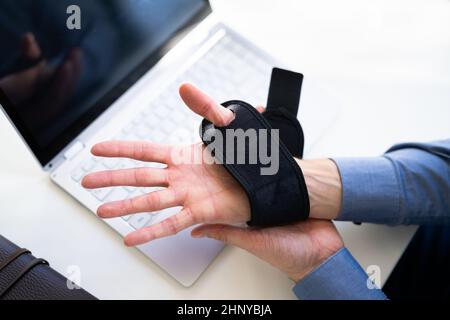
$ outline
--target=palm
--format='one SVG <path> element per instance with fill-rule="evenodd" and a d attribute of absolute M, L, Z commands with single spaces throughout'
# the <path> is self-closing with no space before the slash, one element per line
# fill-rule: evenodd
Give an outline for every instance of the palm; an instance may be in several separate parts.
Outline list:
<path fill-rule="evenodd" d="M 329 257 L 338 251 L 343 247 L 343 241 L 332 222 L 321 220 L 310 219 L 296 224 L 260 229 L 242 228 L 226 225 L 202 225 L 193 230 L 193 236 L 198 237 L 207 236 L 242 248 L 288 274 L 293 280 L 297 282 L 314 269 Z"/>
<path fill-rule="evenodd" d="M 134 245 L 175 234 L 191 226 L 201 223 L 238 223 L 247 221 L 251 215 L 247 196 L 241 187 L 226 171 L 221 165 L 214 164 L 210 161 L 177 161 L 177 154 L 199 154 L 203 156 L 210 157 L 207 153 L 203 153 L 204 146 L 200 144 L 178 147 L 158 145 L 147 142 L 126 142 L 112 141 L 95 145 L 92 151 L 96 156 L 109 157 L 125 157 L 146 162 L 156 162 L 166 164 L 167 168 L 139 168 L 99 172 L 88 175 L 83 180 L 83 186 L 90 188 L 98 188 L 116 186 L 161 187 L 165 189 L 134 198 L 105 204 L 98 208 L 98 215 L 103 218 L 113 218 L 143 212 L 154 212 L 173 207 L 183 207 L 182 211 L 157 224 L 145 228 L 129 235 L 125 240 L 127 244 Z"/>
<path fill-rule="evenodd" d="M 202 164 L 191 164 L 193 163 L 169 165 L 169 187 L 182 194 L 184 208 L 189 210 L 195 218 L 195 223 L 237 223 L 249 221 L 250 212 L 248 199 L 241 186 L 228 173 L 223 166 L 215 164 L 208 164 L 203 162 Z M 203 152 L 205 146 L 198 144 L 190 146 L 183 147 L 192 152 Z"/>
<path fill-rule="evenodd" d="M 287 226 L 270 228 L 257 231 L 261 240 L 261 246 L 256 249 L 253 253 L 274 265 L 280 266 L 283 271 L 288 274 L 295 280 L 302 278 L 304 273 L 308 273 L 318 264 L 337 251 L 343 246 L 341 238 L 333 224 L 329 221 L 315 220 L 311 220 L 313 219 Z M 300 274 L 298 270 L 302 270 Z"/>
<path fill-rule="evenodd" d="M 102 205 L 98 210 L 99 217 L 112 218 L 142 212 L 153 212 L 172 207 L 184 207 L 181 212 L 155 225 L 137 231 L 126 237 L 125 242 L 129 245 L 138 245 L 159 238 L 175 234 L 184 229 L 200 223 L 238 223 L 247 221 L 250 217 L 250 206 L 246 195 L 243 189 L 226 171 L 221 165 L 210 164 L 210 161 L 199 164 L 191 162 L 175 162 L 174 147 L 143 142 L 122 142 L 114 141 L 97 144 L 92 150 L 94 155 L 102 157 L 124 157 L 146 162 L 154 162 L 166 164 L 167 168 L 163 169 L 151 168 L 140 168 L 96 173 L 86 176 L 82 184 L 87 188 L 98 188 L 116 186 L 163 187 L 164 189 L 139 197 Z M 209 97 L 191 85 L 183 85 L 180 89 L 181 98 L 191 110 L 218 126 L 225 126 L 233 120 L 234 116 L 231 111 L 217 104 Z M 175 149 L 184 153 L 202 151 L 205 146 L 198 144 Z"/>

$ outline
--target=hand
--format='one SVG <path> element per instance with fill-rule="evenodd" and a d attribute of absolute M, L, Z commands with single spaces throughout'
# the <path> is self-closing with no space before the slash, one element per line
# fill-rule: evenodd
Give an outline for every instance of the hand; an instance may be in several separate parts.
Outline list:
<path fill-rule="evenodd" d="M 72 96 L 81 73 L 81 50 L 77 48 L 72 49 L 60 66 L 50 66 L 46 60 L 42 58 L 42 51 L 35 37 L 32 33 L 27 33 L 22 37 L 21 46 L 21 59 L 30 62 L 37 61 L 35 65 L 25 70 L 12 74 L 0 79 L 0 86 L 7 95 L 11 101 L 24 110 L 25 117 L 35 119 L 39 119 L 44 121 L 49 119 L 63 108 L 68 99 Z"/>
<path fill-rule="evenodd" d="M 309 220 L 291 225 L 261 229 L 246 228 L 242 228 L 226 225 L 205 225 L 198 227 L 192 231 L 192 236 L 197 238 L 204 237 L 212 238 L 243 249 L 247 251 L 272 265 L 288 275 L 293 281 L 298 282 L 344 246 L 343 241 L 332 222 L 321 220 L 309 219 Z"/>
<path fill-rule="evenodd" d="M 161 187 L 166 189 L 135 198 L 104 204 L 98 208 L 97 213 L 101 218 L 113 218 L 141 212 L 156 212 L 167 208 L 180 206 L 184 209 L 178 214 L 169 218 L 162 222 L 131 233 L 125 239 L 125 245 L 134 246 L 159 238 L 173 235 L 191 226 L 202 223 L 212 224 L 217 223 L 232 224 L 243 223 L 250 220 L 250 206 L 247 196 L 242 188 L 221 165 L 213 164 L 209 161 L 202 161 L 200 165 L 195 163 L 181 164 L 173 161 L 174 147 L 154 144 L 147 142 L 127 142 L 113 141 L 98 144 L 91 149 L 94 156 L 107 157 L 123 157 L 143 161 L 163 163 L 167 165 L 166 169 L 141 168 L 93 173 L 85 177 L 82 182 L 83 187 L 91 189 L 116 186 Z M 206 118 L 218 126 L 224 126 L 233 120 L 234 114 L 230 111 L 214 102 L 210 97 L 188 83 L 180 88 L 180 95 L 188 107 L 196 113 Z M 309 175 L 305 176 L 307 184 L 311 181 L 311 217 L 326 218 L 331 210 L 321 212 L 330 206 L 319 205 L 332 196 L 331 202 L 336 201 L 340 206 L 340 179 L 334 164 L 330 166 L 320 166 L 331 170 L 333 179 L 324 179 L 318 174 L 319 179 Z M 187 154 L 200 154 L 208 156 L 203 150 L 203 144 L 183 146 L 179 152 Z M 330 187 L 326 193 L 322 195 L 323 185 L 334 180 L 338 182 L 335 188 Z M 317 166 L 305 165 L 311 174 L 315 173 Z M 258 112 L 264 112 L 264 107 L 258 107 Z"/>
<path fill-rule="evenodd" d="M 44 78 L 45 61 L 40 61 L 40 62 L 26 70 L 11 74 L 5 77 L 0 79 L 0 86 L 8 96 L 10 100 L 17 104 L 20 104 L 34 94 L 37 82 Z M 21 41 L 21 59 L 25 61 L 38 61 L 41 57 L 42 54 L 41 49 L 32 33 L 28 33 L 23 35 Z"/>
<path fill-rule="evenodd" d="M 183 210 L 179 213 L 157 224 L 142 229 L 132 233 L 125 238 L 125 245 L 132 246 L 142 244 L 155 239 L 172 235 L 191 226 L 202 223 L 224 223 L 229 224 L 242 223 L 250 220 L 250 205 L 246 194 L 237 181 L 219 164 L 208 164 L 212 161 L 202 161 L 202 163 L 179 164 L 172 160 L 174 147 L 154 144 L 149 142 L 112 142 L 99 143 L 91 149 L 94 156 L 107 157 L 123 157 L 143 161 L 163 163 L 167 165 L 166 169 L 146 168 L 141 168 L 93 173 L 83 178 L 82 185 L 87 188 L 98 188 L 116 186 L 157 187 L 165 187 L 160 191 L 156 191 L 140 197 L 105 204 L 99 207 L 97 211 L 98 215 L 103 218 L 112 218 L 142 212 L 153 212 L 172 207 L 182 206 Z M 191 85 L 185 85 L 180 88 L 180 95 L 190 109 L 220 126 L 225 125 L 233 120 L 234 113 L 217 104 L 209 97 Z M 204 145 L 199 143 L 194 145 L 186 146 L 176 150 L 185 153 L 209 154 L 203 152 Z"/>

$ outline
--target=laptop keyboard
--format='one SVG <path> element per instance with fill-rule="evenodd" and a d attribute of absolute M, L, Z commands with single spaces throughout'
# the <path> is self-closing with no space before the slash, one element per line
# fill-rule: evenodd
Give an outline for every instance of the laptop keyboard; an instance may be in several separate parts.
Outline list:
<path fill-rule="evenodd" d="M 248 48 L 229 37 L 225 36 L 168 86 L 157 98 L 153 100 L 129 123 L 124 126 L 117 135 L 111 138 L 115 140 L 148 140 L 156 143 L 171 144 L 186 144 L 199 142 L 198 129 L 201 119 L 186 107 L 178 95 L 178 87 L 185 82 L 193 83 L 213 97 L 218 102 L 237 99 L 246 101 L 254 105 L 265 103 L 269 84 L 272 66 Z M 157 163 L 148 163 L 127 159 L 106 159 L 92 157 L 81 163 L 71 174 L 71 178 L 78 185 L 84 176 L 91 172 L 122 169 L 137 167 L 165 167 Z M 115 187 L 87 191 L 100 203 L 122 200 L 131 198 L 162 189 L 158 188 Z M 132 228 L 138 229 L 160 221 L 172 214 L 177 213 L 180 209 L 173 208 L 154 213 L 144 213 L 122 217 Z"/>

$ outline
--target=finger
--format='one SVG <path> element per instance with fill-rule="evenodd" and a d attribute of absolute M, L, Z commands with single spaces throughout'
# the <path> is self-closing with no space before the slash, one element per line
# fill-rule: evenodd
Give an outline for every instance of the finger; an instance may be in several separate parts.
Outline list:
<path fill-rule="evenodd" d="M 67 98 L 67 92 L 69 91 L 71 78 L 73 71 L 73 65 L 71 61 L 66 61 L 60 66 L 56 72 L 55 77 L 52 81 L 51 86 L 49 90 L 50 94 L 47 97 L 45 104 L 52 105 L 53 109 L 57 109 L 64 104 L 64 102 Z"/>
<path fill-rule="evenodd" d="M 236 246 L 249 251 L 254 248 L 255 244 L 256 237 L 254 237 L 254 231 L 246 228 L 242 228 L 228 225 L 222 225 L 218 224 L 216 225 L 203 225 L 196 228 L 191 233 L 192 237 L 196 238 L 200 238 L 205 237 L 217 240 L 231 245 Z"/>
<path fill-rule="evenodd" d="M 97 213 L 100 218 L 113 218 L 137 213 L 148 212 L 154 212 L 173 207 L 179 206 L 182 204 L 182 200 L 172 189 L 164 189 L 166 190 L 157 191 L 149 193 L 149 194 L 133 198 L 104 204 L 98 208 Z"/>
<path fill-rule="evenodd" d="M 179 213 L 166 219 L 159 223 L 142 229 L 132 233 L 128 235 L 125 239 L 125 244 L 128 246 L 135 246 L 146 243 L 153 240 L 174 235 L 185 229 L 190 227 L 195 224 L 196 224 L 196 220 L 192 213 L 189 209 L 184 209 Z"/>
<path fill-rule="evenodd" d="M 233 112 L 218 104 L 210 97 L 206 94 L 191 84 L 184 84 L 180 87 L 179 92 L 181 97 L 187 106 L 194 112 L 210 121 L 215 125 L 220 127 L 228 125 L 234 118 Z"/>
<path fill-rule="evenodd" d="M 64 93 L 64 96 L 66 100 L 73 96 L 75 90 L 80 78 L 81 74 L 81 67 L 82 51 L 78 48 L 76 48 L 71 50 L 67 58 L 67 60 L 71 66 L 70 74 L 67 74 L 67 86 Z"/>
<path fill-rule="evenodd" d="M 58 108 L 62 106 L 72 97 L 81 74 L 81 67 L 82 51 L 78 48 L 73 48 L 69 53 L 60 68 L 58 68 L 55 78 L 53 82 L 53 87 L 51 92 L 55 95 L 50 98 L 52 99 L 51 104 Z"/>
<path fill-rule="evenodd" d="M 81 71 L 81 67 L 83 53 L 81 49 L 79 48 L 75 48 L 71 50 L 67 58 L 67 60 L 71 61 L 74 67 L 74 73 L 78 78 Z"/>
<path fill-rule="evenodd" d="M 39 46 L 33 33 L 27 33 L 22 36 L 21 44 L 22 48 L 22 52 L 25 58 L 31 60 L 36 60 L 40 58 L 42 54 L 41 50 Z"/>
<path fill-rule="evenodd" d="M 0 84 L 3 90 L 7 92 L 12 101 L 19 104 L 33 95 L 36 89 L 36 82 L 40 77 L 45 67 L 45 61 L 41 61 L 41 62 L 34 66 L 22 72 L 10 75 L 0 79 Z"/>
<path fill-rule="evenodd" d="M 106 142 L 100 143 L 94 146 L 91 151 L 95 156 L 106 157 L 114 157 L 129 158 L 141 161 L 165 163 L 170 163 L 170 147 L 168 146 L 156 144 L 148 142 L 115 141 Z"/>
<path fill-rule="evenodd" d="M 82 181 L 82 185 L 84 188 L 91 189 L 118 186 L 152 187 L 168 187 L 168 173 L 166 169 L 146 168 L 135 168 L 133 169 L 128 169 L 98 172 L 87 175 Z"/>
<path fill-rule="evenodd" d="M 257 106 L 256 108 L 259 113 L 264 113 L 266 110 L 267 109 L 263 106 Z"/>

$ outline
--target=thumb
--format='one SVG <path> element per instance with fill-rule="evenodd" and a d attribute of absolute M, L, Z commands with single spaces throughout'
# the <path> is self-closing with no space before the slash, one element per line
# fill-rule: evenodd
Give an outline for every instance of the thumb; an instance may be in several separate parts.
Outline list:
<path fill-rule="evenodd" d="M 42 57 L 41 56 L 42 52 L 33 33 L 27 33 L 22 36 L 21 42 L 22 52 L 22 53 L 26 59 L 33 60 L 37 60 Z"/>
<path fill-rule="evenodd" d="M 180 95 L 182 99 L 189 108 L 194 112 L 212 122 L 216 126 L 220 127 L 227 126 L 234 118 L 233 112 L 222 106 L 216 103 L 213 99 L 203 92 L 191 84 L 183 84 L 179 90 Z"/>
<path fill-rule="evenodd" d="M 250 251 L 257 245 L 257 238 L 254 237 L 253 231 L 246 228 L 242 228 L 233 226 L 225 225 L 203 225 L 194 229 L 191 234 L 193 238 L 200 238 L 205 237 L 213 239 L 235 246 L 239 247 L 245 250 Z"/>

